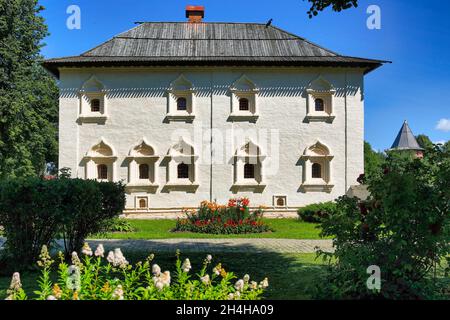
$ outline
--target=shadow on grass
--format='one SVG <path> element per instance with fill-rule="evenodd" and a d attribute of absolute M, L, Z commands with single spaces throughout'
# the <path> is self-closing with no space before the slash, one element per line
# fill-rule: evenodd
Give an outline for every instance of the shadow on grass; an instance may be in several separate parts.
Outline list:
<path fill-rule="evenodd" d="M 231 250 L 228 246 L 225 251 L 222 243 L 212 244 L 208 242 L 196 242 L 192 247 L 197 249 L 189 248 L 192 243 L 188 240 L 169 245 L 165 242 L 152 241 L 152 248 L 138 247 L 134 244 L 130 247 L 120 240 L 113 240 L 107 241 L 98 240 L 89 242 L 93 248 L 99 243 L 103 243 L 107 251 L 116 248 L 121 248 L 125 256 L 132 264 L 145 259 L 151 253 L 156 254 L 153 263 L 159 264 L 163 270 L 168 270 L 174 275 L 177 248 L 181 250 L 182 259 L 189 258 L 193 267 L 191 271 L 193 275 L 200 270 L 207 253 L 214 257 L 207 273 L 212 273 L 212 268 L 219 263 L 229 272 L 233 272 L 238 278 L 242 278 L 245 274 L 250 274 L 251 280 L 260 281 L 268 276 L 270 285 L 264 296 L 265 299 L 311 299 L 314 286 L 320 283 L 324 268 L 320 261 L 315 259 L 316 255 L 312 253 L 280 253 L 252 246 L 248 244 L 242 245 L 234 245 Z M 38 273 L 34 272 L 22 273 L 22 282 L 25 290 L 29 296 L 33 296 L 32 292 L 36 290 Z M 0 276 L 0 299 L 4 299 L 6 295 L 6 290 L 9 285 L 10 277 Z"/>

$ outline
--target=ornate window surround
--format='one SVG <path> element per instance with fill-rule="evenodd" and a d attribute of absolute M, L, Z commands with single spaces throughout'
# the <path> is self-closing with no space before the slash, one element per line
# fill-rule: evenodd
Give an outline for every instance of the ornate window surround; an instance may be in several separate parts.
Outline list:
<path fill-rule="evenodd" d="M 190 82 L 182 73 L 178 78 L 171 83 L 167 92 L 168 100 L 168 111 L 166 117 L 167 121 L 177 121 L 192 122 L 195 117 L 195 95 L 196 91 L 193 86 L 192 82 Z M 177 110 L 177 102 L 178 98 L 185 98 L 187 106 L 186 105 L 186 110 Z"/>
<path fill-rule="evenodd" d="M 310 146 L 305 149 L 303 154 L 301 158 L 304 162 L 303 177 L 303 181 L 301 188 L 306 192 L 330 192 L 334 186 L 332 179 L 332 172 L 331 161 L 334 157 L 330 152 L 329 148 L 318 140 L 317 142 Z M 322 178 L 312 178 L 312 167 L 313 163 L 318 163 L 321 165 L 322 173 Z"/>
<path fill-rule="evenodd" d="M 265 188 L 266 184 L 265 182 L 264 165 L 263 163 L 267 156 L 262 152 L 260 147 L 251 140 L 247 140 L 242 146 L 237 149 L 233 157 L 233 167 L 234 173 L 233 175 L 234 179 L 232 187 L 234 189 L 248 189 L 252 190 Z M 250 179 L 244 178 L 244 166 L 248 163 L 253 164 L 255 172 L 255 178 Z"/>
<path fill-rule="evenodd" d="M 115 163 L 117 159 L 116 153 L 113 147 L 105 141 L 106 140 L 102 137 L 99 142 L 95 144 L 91 147 L 83 158 L 85 162 L 85 179 L 92 179 L 97 180 L 97 165 L 103 164 L 107 165 L 108 169 L 108 177 L 107 181 L 116 181 L 116 172 Z"/>
<path fill-rule="evenodd" d="M 104 123 L 108 119 L 107 106 L 107 90 L 105 86 L 93 75 L 82 85 L 79 91 L 79 97 L 80 101 L 78 121 L 83 122 Z M 93 99 L 98 99 L 100 102 L 100 111 L 96 112 L 91 111 L 90 101 L 95 100 Z"/>
<path fill-rule="evenodd" d="M 195 150 L 192 144 L 189 143 L 181 136 L 179 142 L 170 148 L 165 158 L 168 160 L 167 169 L 167 182 L 165 185 L 166 188 L 177 189 L 189 190 L 198 188 L 199 184 L 197 175 L 198 175 L 197 161 L 199 157 L 195 154 Z M 179 179 L 177 170 L 180 163 L 184 163 L 189 165 L 189 179 Z"/>
<path fill-rule="evenodd" d="M 155 150 L 148 141 L 144 137 L 135 145 L 131 148 L 127 157 L 129 161 L 128 180 L 127 189 L 131 191 L 155 191 L 159 185 L 158 186 L 157 179 L 157 172 L 156 163 L 160 157 L 156 154 Z M 139 179 L 139 166 L 142 164 L 147 164 L 149 167 L 149 179 Z"/>
<path fill-rule="evenodd" d="M 306 90 L 307 94 L 307 111 L 306 120 L 310 122 L 331 122 L 335 119 L 334 110 L 334 99 L 336 91 L 332 85 L 320 75 L 317 79 L 311 82 Z M 322 99 L 324 103 L 324 111 L 315 111 L 315 99 Z"/>
<path fill-rule="evenodd" d="M 259 116 L 258 111 L 258 96 L 259 90 L 253 82 L 246 75 L 242 75 L 241 77 L 232 84 L 230 88 L 231 96 L 231 112 L 228 118 L 232 121 L 243 121 L 256 122 Z M 240 104 L 239 100 L 245 97 L 248 101 L 249 110 L 240 110 Z"/>

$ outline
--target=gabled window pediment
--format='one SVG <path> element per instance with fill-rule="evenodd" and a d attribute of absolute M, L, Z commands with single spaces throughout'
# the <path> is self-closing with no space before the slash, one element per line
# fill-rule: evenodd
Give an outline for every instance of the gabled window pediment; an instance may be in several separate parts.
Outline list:
<path fill-rule="evenodd" d="M 103 83 L 98 80 L 95 76 L 91 76 L 88 80 L 84 82 L 79 91 L 80 101 L 80 105 L 79 116 L 78 120 L 82 122 L 105 122 L 107 118 L 107 109 L 106 96 L 107 90 Z"/>
<path fill-rule="evenodd" d="M 194 109 L 195 105 L 195 92 L 193 84 L 182 74 L 175 80 L 169 85 L 168 94 L 167 92 L 168 100 L 168 112 L 166 118 L 170 121 L 182 121 L 191 122 L 195 117 Z"/>
<path fill-rule="evenodd" d="M 231 109 L 230 120 L 235 121 L 248 121 L 255 122 L 258 118 L 257 105 L 258 101 L 257 98 L 259 90 L 254 82 L 249 79 L 246 75 L 243 75 L 231 85 L 230 89 L 231 95 Z"/>
<path fill-rule="evenodd" d="M 308 86 L 306 90 L 307 94 L 307 111 L 306 120 L 311 121 L 319 121 L 332 122 L 335 117 L 333 112 L 334 108 L 334 96 L 336 92 L 334 88 L 331 83 L 326 80 L 320 75 L 318 78 L 311 82 Z"/>

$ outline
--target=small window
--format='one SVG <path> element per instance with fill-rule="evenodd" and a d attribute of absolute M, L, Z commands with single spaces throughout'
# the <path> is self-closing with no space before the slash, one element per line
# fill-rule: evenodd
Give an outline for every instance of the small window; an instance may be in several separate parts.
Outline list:
<path fill-rule="evenodd" d="M 143 209 L 146 208 L 147 208 L 147 203 L 146 199 L 142 198 L 139 200 L 139 208 Z"/>
<path fill-rule="evenodd" d="M 315 99 L 315 111 L 321 112 L 324 111 L 324 100 L 322 99 Z"/>
<path fill-rule="evenodd" d="M 276 201 L 277 206 L 284 207 L 285 205 L 285 203 L 284 198 L 279 197 L 277 200 L 277 203 Z"/>
<path fill-rule="evenodd" d="M 242 111 L 249 111 L 249 100 L 245 98 L 241 98 L 240 100 L 239 98 L 239 110 Z"/>
<path fill-rule="evenodd" d="M 108 169 L 107 165 L 103 164 L 101 164 L 97 166 L 98 175 L 98 179 L 100 180 L 104 180 L 108 179 Z"/>
<path fill-rule="evenodd" d="M 98 99 L 92 99 L 91 102 L 91 112 L 100 112 L 100 100 Z"/>
<path fill-rule="evenodd" d="M 318 163 L 314 163 L 312 166 L 312 178 L 322 178 L 322 169 L 320 164 Z"/>
<path fill-rule="evenodd" d="M 186 98 L 185 98 L 182 97 L 177 99 L 177 110 L 182 111 L 186 111 L 187 109 L 187 102 Z"/>
<path fill-rule="evenodd" d="M 139 179 L 149 179 L 149 165 L 147 164 L 143 164 L 139 165 Z"/>
<path fill-rule="evenodd" d="M 255 166 L 252 164 L 247 163 L 247 164 L 244 165 L 244 178 L 247 179 L 254 179 L 255 177 Z"/>
<path fill-rule="evenodd" d="M 180 164 L 179 164 L 177 168 L 178 178 L 181 179 L 188 179 L 189 177 L 189 166 L 186 164 L 182 163 Z"/>

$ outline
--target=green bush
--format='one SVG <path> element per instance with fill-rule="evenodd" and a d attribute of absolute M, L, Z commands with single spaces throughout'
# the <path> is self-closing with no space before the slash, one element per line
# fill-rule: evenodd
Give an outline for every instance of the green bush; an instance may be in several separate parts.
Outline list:
<path fill-rule="evenodd" d="M 104 260 L 104 247 L 100 244 L 94 253 L 87 243 L 82 250 L 83 256 L 81 260 L 75 252 L 71 255 L 71 265 L 66 264 L 63 253 L 59 253 L 58 264 L 54 269 L 54 263 L 45 245 L 42 249 L 38 263 L 41 269 L 41 275 L 38 281 L 39 289 L 35 293 L 33 300 L 176 300 L 255 300 L 260 299 L 268 285 L 267 278 L 260 282 L 250 281 L 248 274 L 236 281 L 233 273 L 225 270 L 220 263 L 211 269 L 212 256 L 208 255 L 205 259 L 201 270 L 195 274 L 191 271 L 192 267 L 188 258 L 182 261 L 178 251 L 174 275 L 167 271 L 163 272 L 157 264 L 152 264 L 155 255 L 151 255 L 144 261 L 138 262 L 133 266 L 127 261 L 120 249 L 111 250 Z M 7 291 L 7 300 L 26 300 L 30 299 L 22 287 L 19 273 L 14 273 L 10 287 Z M 55 282 L 51 281 L 54 270 L 58 275 Z"/>
<path fill-rule="evenodd" d="M 37 260 L 40 249 L 43 245 L 50 246 L 55 238 L 60 236 L 64 239 L 66 254 L 81 249 L 85 238 L 88 234 L 98 232 L 106 220 L 119 215 L 123 211 L 125 201 L 124 188 L 121 183 L 97 182 L 92 180 L 72 179 L 63 178 L 51 180 L 45 180 L 38 178 L 24 178 L 20 179 L 5 180 L 0 182 L 0 223 L 3 227 L 6 239 L 4 257 L 3 259 L 23 268 L 30 265 Z"/>
<path fill-rule="evenodd" d="M 360 202 L 355 198 L 342 197 L 338 199 L 336 212 L 324 219 L 321 226 L 323 236 L 332 236 L 335 247 L 335 253 L 321 253 L 330 263 L 328 276 L 321 284 L 317 297 L 328 299 L 435 299 L 450 298 L 450 281 L 445 276 L 443 263 L 449 254 L 450 224 L 450 152 L 437 147 L 426 150 L 424 159 L 415 159 L 408 155 L 394 153 L 389 155 L 384 170 L 379 174 L 372 175 L 366 182 L 372 196 L 366 201 Z M 366 269 L 370 266 L 379 266 L 381 273 L 381 285 L 380 290 L 369 289 L 366 284 L 369 277 Z"/>
<path fill-rule="evenodd" d="M 129 221 L 123 218 L 114 218 L 105 222 L 105 226 L 104 227 L 100 232 L 100 233 L 119 232 L 132 232 L 136 230 L 134 228 Z"/>
<path fill-rule="evenodd" d="M 304 207 L 298 209 L 298 214 L 300 219 L 306 222 L 312 222 L 316 223 L 320 222 L 323 218 L 327 217 L 333 214 L 336 209 L 336 204 L 333 202 L 325 202 L 323 203 L 311 204 Z"/>
<path fill-rule="evenodd" d="M 230 234 L 257 233 L 273 231 L 269 226 L 262 221 L 263 210 L 259 209 L 250 213 L 248 198 L 240 198 L 238 199 L 230 199 L 227 205 L 220 205 L 215 202 L 203 201 L 197 210 L 185 210 L 187 218 L 177 220 L 177 224 L 173 231 L 183 231 L 200 233 L 219 234 Z"/>

